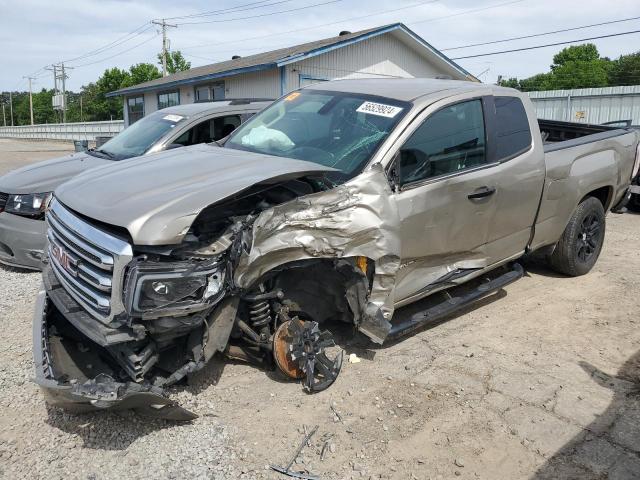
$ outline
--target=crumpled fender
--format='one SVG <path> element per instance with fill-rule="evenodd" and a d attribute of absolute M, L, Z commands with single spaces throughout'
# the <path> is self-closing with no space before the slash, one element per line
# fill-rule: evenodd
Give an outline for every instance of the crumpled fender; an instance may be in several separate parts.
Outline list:
<path fill-rule="evenodd" d="M 362 322 L 358 327 L 374 341 L 382 343 L 391 326 L 389 322 L 394 310 L 393 294 L 396 275 L 400 265 L 399 215 L 392 199 L 392 191 L 381 164 L 375 164 L 366 172 L 358 176 L 357 182 L 347 182 L 328 191 L 308 195 L 263 211 L 253 223 L 251 248 L 249 253 L 241 256 L 234 274 L 235 284 L 242 288 L 248 288 L 267 272 L 286 263 L 305 259 L 338 258 L 363 256 L 375 261 L 375 274 L 367 303 L 361 312 Z"/>

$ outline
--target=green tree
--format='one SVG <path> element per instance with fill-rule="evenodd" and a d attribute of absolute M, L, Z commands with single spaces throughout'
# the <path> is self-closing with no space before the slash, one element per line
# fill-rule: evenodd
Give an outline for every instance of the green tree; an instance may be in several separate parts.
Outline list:
<path fill-rule="evenodd" d="M 191 67 L 191 62 L 187 61 L 179 50 L 175 50 L 177 51 L 168 52 L 167 59 L 167 70 L 169 74 L 171 74 L 182 71 L 189 70 Z M 159 65 L 162 66 L 162 55 L 160 52 L 157 56 Z"/>
<path fill-rule="evenodd" d="M 513 87 L 525 91 L 530 91 L 598 87 L 610 85 L 610 80 L 613 63 L 607 57 L 601 57 L 595 44 L 584 44 L 564 48 L 553 57 L 553 63 L 550 67 L 550 72 L 537 74 L 524 79 L 511 78 L 500 82 L 501 85 Z"/>
<path fill-rule="evenodd" d="M 610 68 L 610 60 L 606 58 L 601 58 L 596 46 L 592 43 L 581 45 L 566 47 L 553 57 L 553 64 L 551 68 L 550 84 L 552 89 L 569 89 L 578 88 L 601 87 L 609 85 L 609 77 L 608 72 Z"/>
<path fill-rule="evenodd" d="M 123 118 L 122 105 L 122 100 L 117 97 L 106 97 L 107 93 L 120 89 L 128 80 L 130 76 L 129 72 L 114 67 L 106 70 L 95 82 L 82 87 L 81 91 L 83 111 L 83 120 L 89 121 L 93 120 L 97 121 Z M 74 104 L 78 111 L 78 118 L 80 114 L 80 97 Z"/>
<path fill-rule="evenodd" d="M 119 88 L 124 88 L 159 78 L 162 76 L 159 70 L 155 65 L 148 63 L 140 63 L 130 67 L 127 78 L 125 77 Z"/>
<path fill-rule="evenodd" d="M 620 56 L 618 59 L 613 61 L 609 73 L 609 81 L 610 85 L 636 85 L 640 84 L 640 51 L 632 54 Z"/>

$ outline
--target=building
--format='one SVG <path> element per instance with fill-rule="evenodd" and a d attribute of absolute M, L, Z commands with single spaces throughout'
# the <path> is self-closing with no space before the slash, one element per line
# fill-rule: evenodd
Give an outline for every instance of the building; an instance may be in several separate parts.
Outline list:
<path fill-rule="evenodd" d="M 624 86 L 562 90 L 541 91 L 529 92 L 528 94 L 535 107 L 538 118 L 595 124 L 626 121 L 632 125 L 640 125 L 640 85 Z"/>
<path fill-rule="evenodd" d="M 401 23 L 397 23 L 356 32 L 342 32 L 337 36 L 245 57 L 233 56 L 231 60 L 199 67 L 112 92 L 107 96 L 123 96 L 125 124 L 130 124 L 145 115 L 164 107 L 187 103 L 238 98 L 275 98 L 310 83 L 341 78 L 358 78 L 376 76 L 446 78 L 478 81 L 471 74 L 455 63 Z"/>

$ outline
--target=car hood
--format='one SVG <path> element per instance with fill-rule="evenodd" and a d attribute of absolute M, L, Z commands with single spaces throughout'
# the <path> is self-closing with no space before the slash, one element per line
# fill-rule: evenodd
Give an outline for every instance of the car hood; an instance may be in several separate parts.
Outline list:
<path fill-rule="evenodd" d="M 265 183 L 335 170 L 315 163 L 201 144 L 152 154 L 133 162 L 127 161 L 103 167 L 88 174 L 83 174 L 62 185 L 56 192 L 57 199 L 70 208 L 90 218 L 112 225 L 126 228 L 136 245 L 168 245 L 180 243 L 198 214 L 205 208 L 259 183 Z"/>
<path fill-rule="evenodd" d="M 84 152 L 80 152 L 32 164 L 12 171 L 0 177 L 0 192 L 15 194 L 42 193 L 55 190 L 59 185 L 72 178 L 85 170 L 113 163 L 112 161 L 92 156 Z"/>

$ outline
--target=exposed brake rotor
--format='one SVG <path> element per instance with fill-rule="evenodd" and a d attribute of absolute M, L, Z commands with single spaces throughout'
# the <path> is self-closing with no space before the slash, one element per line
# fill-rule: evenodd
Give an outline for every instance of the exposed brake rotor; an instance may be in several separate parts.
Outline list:
<path fill-rule="evenodd" d="M 281 324 L 274 336 L 274 355 L 276 364 L 283 373 L 293 379 L 304 379 L 303 384 L 304 389 L 309 393 L 323 391 L 335 382 L 341 369 L 343 357 L 342 349 L 333 361 L 327 357 L 325 350 L 336 345 L 329 331 L 320 332 L 318 323 L 313 321 L 302 321 L 297 316 Z"/>

